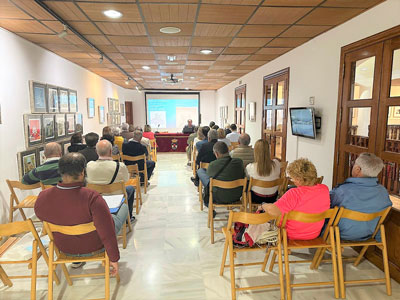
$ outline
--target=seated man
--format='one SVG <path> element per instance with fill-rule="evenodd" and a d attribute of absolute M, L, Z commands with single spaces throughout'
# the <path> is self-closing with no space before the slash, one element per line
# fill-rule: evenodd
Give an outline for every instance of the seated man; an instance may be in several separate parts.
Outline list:
<path fill-rule="evenodd" d="M 185 125 L 182 131 L 182 133 L 186 134 L 195 132 L 195 129 L 191 119 L 190 119 L 186 122 L 188 122 L 187 125 Z"/>
<path fill-rule="evenodd" d="M 384 165 L 380 158 L 371 153 L 362 153 L 356 160 L 352 170 L 352 177 L 346 179 L 344 183 L 339 185 L 330 192 L 331 207 L 340 206 L 348 209 L 365 213 L 374 213 L 382 210 L 392 205 L 389 195 L 385 187 L 379 184 L 377 176 L 381 171 Z M 342 239 L 358 241 L 370 238 L 376 227 L 378 219 L 366 222 L 359 222 L 346 219 L 342 219 L 339 223 L 340 235 Z M 381 242 L 380 231 L 375 238 Z"/>
<path fill-rule="evenodd" d="M 231 151 L 231 157 L 234 158 L 238 158 L 242 159 L 245 168 L 249 163 L 253 163 L 254 161 L 254 150 L 250 145 L 249 147 L 250 141 L 250 137 L 248 134 L 244 133 L 242 134 L 241 134 L 238 140 L 239 144 L 238 147 Z"/>
<path fill-rule="evenodd" d="M 216 159 L 215 154 L 214 156 L 213 148 L 215 144 L 218 140 L 218 135 L 216 130 L 212 129 L 208 132 L 208 141 L 202 145 L 202 146 L 197 156 L 196 160 L 196 164 L 200 166 L 200 162 L 210 163 Z"/>
<path fill-rule="evenodd" d="M 194 142 L 194 141 L 197 136 L 197 132 L 198 128 L 196 125 L 194 128 L 194 132 L 190 134 L 187 141 L 187 145 L 186 150 L 188 161 L 187 165 L 189 166 L 191 165 L 191 161 L 192 149 L 190 146 L 191 143 Z"/>
<path fill-rule="evenodd" d="M 44 154 L 46 158 L 45 163 L 37 167 L 25 174 L 22 179 L 22 183 L 28 185 L 37 184 L 35 183 L 41 182 L 45 185 L 56 185 L 61 179 L 58 169 L 59 160 L 62 155 L 61 147 L 57 142 L 52 142 L 45 145 L 44 150 Z"/>
<path fill-rule="evenodd" d="M 71 144 L 68 148 L 68 153 L 77 152 L 86 148 L 88 146 L 84 144 L 83 143 L 82 133 L 79 132 L 72 135 L 70 140 Z"/>
<path fill-rule="evenodd" d="M 120 258 L 116 235 L 125 224 L 128 213 L 128 208 L 126 204 L 122 205 L 116 214 L 111 215 L 109 208 L 105 201 L 99 193 L 84 187 L 86 161 L 83 155 L 78 153 L 71 153 L 62 157 L 59 162 L 59 171 L 62 177 L 62 182 L 55 187 L 42 191 L 39 195 L 34 207 L 35 212 L 40 220 L 59 225 L 70 226 L 94 222 L 97 231 L 86 234 L 74 236 L 65 235 L 58 233 L 54 233 L 54 242 L 61 252 L 76 256 L 86 256 L 93 253 L 100 252 L 105 250 L 110 258 L 110 263 L 113 269 L 111 273 L 115 276 L 118 272 L 118 261 Z"/>
<path fill-rule="evenodd" d="M 95 147 L 97 143 L 99 140 L 99 135 L 93 132 L 91 132 L 85 135 L 85 140 L 87 147 L 84 149 L 79 151 L 85 158 L 87 162 L 94 161 L 96 161 L 98 159 L 98 155 Z"/>
<path fill-rule="evenodd" d="M 127 123 L 122 123 L 121 128 L 121 135 L 124 139 L 125 142 L 128 142 L 132 137 L 133 139 L 133 132 L 130 132 L 129 129 L 129 124 Z"/>
<path fill-rule="evenodd" d="M 212 148 L 217 159 L 211 162 L 207 170 L 203 169 L 199 169 L 197 172 L 200 179 L 205 188 L 208 187 L 211 177 L 223 181 L 231 181 L 244 178 L 245 174 L 244 170 L 243 163 L 240 159 L 229 157 L 229 150 L 227 146 L 224 142 L 216 142 Z M 242 194 L 242 188 L 229 189 L 213 188 L 213 203 L 226 204 L 233 203 L 239 201 Z M 208 199 L 204 198 L 205 205 L 208 206 Z"/>
<path fill-rule="evenodd" d="M 142 134 L 142 138 L 140 142 L 140 143 L 146 147 L 146 148 L 151 150 L 151 146 L 150 141 L 148 138 L 144 137 L 143 136 L 143 129 L 141 127 L 137 126 L 136 126 L 134 130 L 135 131 L 137 130 L 141 132 Z M 129 141 L 132 139 L 128 140 Z"/>
<path fill-rule="evenodd" d="M 204 139 L 197 142 L 195 145 L 197 149 L 197 151 L 198 153 L 201 149 L 202 145 L 208 142 L 207 136 L 208 138 L 208 132 L 210 131 L 210 127 L 206 126 L 202 126 L 204 127 L 201 127 L 202 134 L 204 137 Z"/>
<path fill-rule="evenodd" d="M 145 146 L 141 144 L 142 135 L 142 131 L 136 130 L 135 129 L 133 137 L 128 143 L 124 143 L 123 146 L 122 151 L 124 155 L 133 156 L 137 156 L 145 154 L 147 158 L 146 163 L 147 172 L 148 176 L 148 180 L 149 180 L 152 174 L 155 167 L 155 162 L 149 159 L 149 154 L 146 147 Z M 143 170 L 144 168 L 144 161 L 140 161 L 139 160 L 138 165 L 139 170 Z M 129 161 L 125 161 L 126 166 L 127 165 L 131 165 L 136 163 L 135 162 Z M 144 177 L 142 173 L 140 173 L 141 183 L 144 183 Z"/>
<path fill-rule="evenodd" d="M 236 124 L 231 124 L 230 127 L 230 131 L 231 131 L 230 133 L 226 135 L 226 138 L 230 140 L 232 142 L 238 142 L 239 136 L 241 135 L 237 132 L 237 128 Z"/>
<path fill-rule="evenodd" d="M 123 181 L 125 184 L 129 179 L 129 173 L 127 168 L 124 163 L 120 162 L 113 161 L 112 156 L 112 144 L 107 140 L 100 140 L 96 146 L 96 150 L 99 156 L 99 160 L 89 162 L 86 169 L 87 173 L 87 182 L 93 184 L 102 184 L 107 185 L 115 182 L 119 182 Z M 133 205 L 134 199 L 134 193 L 135 191 L 133 186 L 126 186 L 126 190 L 128 198 L 127 200 L 129 208 L 129 214 L 133 223 L 135 217 L 132 216 Z"/>

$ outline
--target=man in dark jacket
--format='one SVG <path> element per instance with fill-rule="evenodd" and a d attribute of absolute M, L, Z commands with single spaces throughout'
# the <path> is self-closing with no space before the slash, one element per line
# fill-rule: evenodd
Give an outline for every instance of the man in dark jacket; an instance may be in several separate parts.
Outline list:
<path fill-rule="evenodd" d="M 96 151 L 96 145 L 99 140 L 99 135 L 93 132 L 91 132 L 85 135 L 85 139 L 87 147 L 84 149 L 79 151 L 85 158 L 87 162 L 91 161 L 95 161 L 98 160 L 98 155 Z"/>

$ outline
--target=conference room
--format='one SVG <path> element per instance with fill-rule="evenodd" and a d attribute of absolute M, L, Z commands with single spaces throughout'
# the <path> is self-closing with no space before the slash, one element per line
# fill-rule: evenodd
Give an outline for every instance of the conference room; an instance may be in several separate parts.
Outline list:
<path fill-rule="evenodd" d="M 100 0 L 0 0 L 0 261 L 0 299 L 155 299 L 400 299 L 400 171 L 400 0 Z"/>

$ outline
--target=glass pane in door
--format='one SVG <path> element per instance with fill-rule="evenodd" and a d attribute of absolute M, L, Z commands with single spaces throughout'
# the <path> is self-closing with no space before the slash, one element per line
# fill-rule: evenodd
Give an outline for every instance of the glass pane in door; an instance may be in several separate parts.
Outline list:
<path fill-rule="evenodd" d="M 281 159 L 282 157 L 282 137 L 278 136 L 275 136 L 275 158 Z"/>
<path fill-rule="evenodd" d="M 390 97 L 400 97 L 400 49 L 398 49 L 393 52 L 392 74 L 391 79 L 390 93 Z"/>
<path fill-rule="evenodd" d="M 357 107 L 353 108 L 350 108 L 349 113 L 349 125 L 347 139 L 347 143 L 353 145 L 368 148 L 369 132 L 370 121 L 371 109 L 370 107 Z"/>
<path fill-rule="evenodd" d="M 266 105 L 269 106 L 273 105 L 274 89 L 274 85 L 272 84 L 268 85 L 267 84 L 266 91 Z"/>
<path fill-rule="evenodd" d="M 237 101 L 236 99 L 237 103 L 236 104 L 237 108 L 240 108 L 241 102 L 240 95 L 241 94 L 237 95 Z"/>
<path fill-rule="evenodd" d="M 272 110 L 266 110 L 266 130 L 272 131 Z"/>
<path fill-rule="evenodd" d="M 245 112 L 243 109 L 241 112 L 241 123 L 239 124 L 244 125 L 245 121 Z"/>
<path fill-rule="evenodd" d="M 375 64 L 375 56 L 366 58 L 352 63 L 352 68 L 351 99 L 353 100 L 372 99 L 373 89 L 374 72 Z"/>
<path fill-rule="evenodd" d="M 275 130 L 278 131 L 282 132 L 283 120 L 283 109 L 278 109 L 280 110 L 276 110 L 275 126 Z"/>
<path fill-rule="evenodd" d="M 284 91 L 285 81 L 281 81 L 278 83 L 277 100 L 277 105 L 283 105 L 284 103 Z"/>
<path fill-rule="evenodd" d="M 396 153 L 400 152 L 400 106 L 389 106 L 388 110 L 388 114 L 386 132 L 385 147 L 385 151 L 396 152 Z"/>
<path fill-rule="evenodd" d="M 245 108 L 245 98 L 244 94 L 242 94 L 241 105 L 242 108 Z"/>

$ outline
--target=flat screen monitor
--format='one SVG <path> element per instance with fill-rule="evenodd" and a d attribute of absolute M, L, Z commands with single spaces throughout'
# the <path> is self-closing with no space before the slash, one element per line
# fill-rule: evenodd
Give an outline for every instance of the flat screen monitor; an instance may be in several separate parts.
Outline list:
<path fill-rule="evenodd" d="M 291 122 L 292 134 L 298 136 L 315 139 L 316 137 L 316 130 L 315 123 L 314 108 L 300 107 L 298 108 L 290 108 L 290 114 Z"/>

